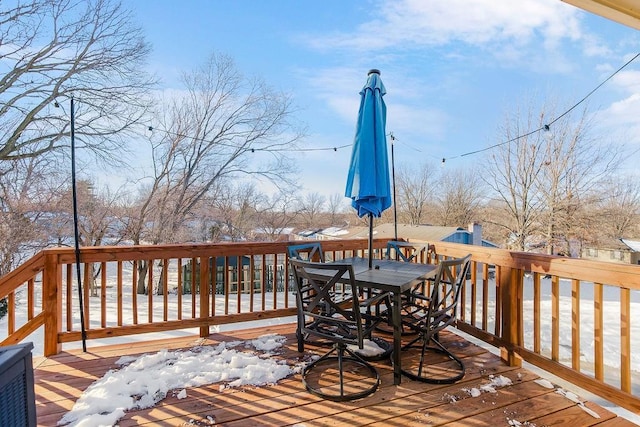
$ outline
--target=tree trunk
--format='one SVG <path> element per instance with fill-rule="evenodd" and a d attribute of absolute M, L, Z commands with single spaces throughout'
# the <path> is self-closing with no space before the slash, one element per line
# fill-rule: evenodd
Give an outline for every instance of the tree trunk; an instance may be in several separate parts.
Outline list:
<path fill-rule="evenodd" d="M 149 266 L 147 261 L 141 260 L 138 264 L 138 271 L 137 294 L 147 294 L 146 279 L 147 273 Z"/>

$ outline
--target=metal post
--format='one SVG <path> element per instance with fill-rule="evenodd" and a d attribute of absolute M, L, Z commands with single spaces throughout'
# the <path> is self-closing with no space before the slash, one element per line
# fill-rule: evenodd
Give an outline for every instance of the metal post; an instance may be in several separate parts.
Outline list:
<path fill-rule="evenodd" d="M 71 97 L 71 108 L 70 112 L 71 116 L 71 166 L 72 188 L 73 209 L 74 227 L 75 254 L 76 262 L 76 270 L 78 286 L 78 294 L 82 344 L 83 351 L 86 352 L 86 333 L 84 315 L 84 306 L 81 276 L 81 258 L 79 242 L 78 209 L 77 196 L 76 173 L 75 148 L 75 122 L 74 99 Z"/>

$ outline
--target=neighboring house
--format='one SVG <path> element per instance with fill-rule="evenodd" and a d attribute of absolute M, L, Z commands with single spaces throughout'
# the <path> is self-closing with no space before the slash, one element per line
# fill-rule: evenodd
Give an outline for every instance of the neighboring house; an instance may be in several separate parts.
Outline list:
<path fill-rule="evenodd" d="M 254 240 L 280 241 L 288 241 L 293 239 L 293 235 L 294 229 L 291 227 L 280 227 L 276 228 L 270 227 L 264 227 L 260 228 L 253 229 Z"/>
<path fill-rule="evenodd" d="M 473 244 L 491 247 L 499 247 L 491 242 L 482 239 L 482 227 L 478 224 L 473 224 L 469 225 L 469 229 L 465 229 L 460 227 L 451 227 L 424 225 L 419 225 L 397 224 L 397 238 L 412 241 L 429 242 L 429 243 L 442 241 L 447 242 L 467 244 Z M 312 234 L 302 233 L 297 233 L 298 239 L 303 239 L 324 240 L 368 238 L 369 230 L 367 226 L 359 226 L 346 229 L 341 229 L 334 227 L 317 231 Z M 384 223 L 374 227 L 373 234 L 373 238 L 383 238 L 391 240 L 395 238 L 395 231 L 393 223 Z"/>
<path fill-rule="evenodd" d="M 469 225 L 469 229 L 465 229 L 461 227 L 454 227 L 423 225 L 419 225 L 397 224 L 397 235 L 399 239 L 432 243 L 437 242 L 446 242 L 466 244 L 472 244 L 490 247 L 497 247 L 499 246 L 482 238 L 482 228 L 480 224 L 474 223 Z M 393 223 L 385 223 L 374 228 L 374 238 L 383 238 L 394 239 L 395 235 L 395 228 Z M 360 237 L 366 238 L 368 235 L 368 229 Z"/>
<path fill-rule="evenodd" d="M 584 247 L 581 252 L 581 258 L 586 259 L 627 264 L 640 264 L 640 241 L 636 241 L 627 239 L 617 239 L 602 243 L 597 246 L 589 247 Z"/>

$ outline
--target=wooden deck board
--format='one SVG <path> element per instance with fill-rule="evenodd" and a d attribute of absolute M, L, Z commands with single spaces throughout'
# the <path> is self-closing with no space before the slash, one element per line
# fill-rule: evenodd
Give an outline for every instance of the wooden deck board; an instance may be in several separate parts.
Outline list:
<path fill-rule="evenodd" d="M 320 399 L 304 390 L 299 373 L 271 386 L 220 389 L 220 383 L 188 389 L 186 399 L 179 399 L 172 393 L 152 408 L 130 411 L 119 422 L 119 426 L 150 425 L 182 426 L 189 425 L 246 426 L 281 426 L 290 425 L 348 427 L 365 426 L 461 425 L 488 426 L 507 425 L 510 419 L 542 425 L 561 425 L 569 420 L 575 425 L 629 426 L 634 424 L 594 404 L 586 404 L 602 418 L 594 418 L 565 397 L 533 382 L 538 376 L 524 369 L 506 366 L 497 356 L 451 333 L 443 333 L 442 340 L 465 362 L 466 376 L 457 383 L 448 385 L 427 384 L 403 378 L 402 385 L 394 386 L 392 368 L 388 361 L 374 362 L 381 376 L 381 386 L 374 395 L 352 402 L 333 402 Z M 165 349 L 176 350 L 201 345 L 216 345 L 221 342 L 248 340 L 267 333 L 277 333 L 287 336 L 287 341 L 280 357 L 299 361 L 313 351 L 319 353 L 326 350 L 310 345 L 306 346 L 304 355 L 298 354 L 294 334 L 294 325 L 278 325 L 264 328 L 212 334 L 207 338 L 189 337 L 92 348 L 86 353 L 76 349 L 53 357 L 34 359 L 36 401 L 39 426 L 55 426 L 88 386 L 111 369 L 118 369 L 117 361 L 123 356 L 137 356 Z M 505 375 L 514 385 L 496 388 L 495 393 L 484 392 L 479 397 L 471 397 L 468 390 L 487 384 L 492 376 Z"/>

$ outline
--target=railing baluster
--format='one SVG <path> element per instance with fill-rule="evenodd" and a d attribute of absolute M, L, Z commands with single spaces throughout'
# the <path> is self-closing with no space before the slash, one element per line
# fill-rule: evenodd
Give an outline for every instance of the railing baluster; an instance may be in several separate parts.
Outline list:
<path fill-rule="evenodd" d="M 67 264 L 66 267 L 66 331 L 73 331 L 73 299 L 72 295 L 73 285 L 73 264 Z"/>
<path fill-rule="evenodd" d="M 499 265 L 496 269 L 496 274 L 495 311 L 495 317 L 494 334 L 500 337 L 504 329 L 501 328 L 503 319 L 503 314 L 502 310 L 503 304 L 503 292 L 510 277 L 510 269 Z M 486 298 L 488 299 L 488 294 Z"/>
<path fill-rule="evenodd" d="M 621 389 L 628 393 L 632 393 L 631 376 L 631 294 L 629 288 L 620 288 L 620 362 Z"/>
<path fill-rule="evenodd" d="M 34 283 L 34 279 L 29 279 L 27 282 L 27 319 L 29 320 L 33 319 L 34 315 L 35 298 Z"/>
<path fill-rule="evenodd" d="M 200 259 L 200 279 L 199 283 L 200 303 L 200 318 L 205 318 L 209 317 L 210 309 L 209 311 L 210 301 L 209 296 L 210 290 L 209 292 L 210 287 L 208 282 L 209 272 L 209 256 L 202 256 Z M 211 315 L 215 317 L 215 272 L 216 258 L 213 256 L 214 273 L 212 273 L 214 287 L 213 291 L 214 295 L 212 304 Z M 209 326 L 202 326 L 200 329 L 200 336 L 205 337 L 209 335 Z"/>
<path fill-rule="evenodd" d="M 168 266 L 169 260 L 165 258 L 166 259 L 162 259 L 162 275 L 163 297 L 163 320 L 168 322 Z"/>
<path fill-rule="evenodd" d="M 182 264 L 182 258 L 178 258 L 177 261 L 177 320 L 182 320 L 183 298 L 183 287 Z"/>
<path fill-rule="evenodd" d="M 288 259 L 284 264 L 284 276 L 283 281 L 284 303 L 284 307 L 289 307 L 289 277 L 290 273 L 289 268 L 289 264 Z M 275 305 L 274 308 L 278 308 Z"/>
<path fill-rule="evenodd" d="M 541 350 L 541 301 L 540 278 L 540 273 L 535 272 L 533 276 L 533 330 L 534 338 L 533 347 L 535 353 L 539 354 Z"/>
<path fill-rule="evenodd" d="M 191 277 L 190 282 L 191 304 L 191 317 L 195 319 L 197 315 L 196 312 L 196 295 L 198 294 L 197 289 L 196 276 L 197 268 L 196 270 L 197 262 L 197 258 L 193 257 L 190 262 L 191 262 L 190 267 Z"/>
<path fill-rule="evenodd" d="M 14 333 L 16 329 L 15 328 L 16 309 L 15 304 L 15 292 L 11 292 L 8 296 L 7 301 L 7 324 L 8 336 Z"/>
<path fill-rule="evenodd" d="M 106 262 L 101 262 L 101 277 L 100 275 L 101 282 L 101 287 L 100 285 L 101 291 L 100 299 L 101 313 L 101 327 L 105 328 L 107 324 L 107 287 L 106 285 L 107 279 Z"/>
<path fill-rule="evenodd" d="M 218 272 L 217 263 L 218 257 L 205 257 L 200 261 L 205 263 L 202 277 L 204 281 L 206 289 L 206 302 L 210 307 L 209 311 L 211 316 L 215 316 L 217 313 L 217 303 L 218 299 L 217 284 L 217 276 Z M 223 292 L 222 298 L 227 299 L 227 292 Z M 226 277 L 226 273 L 222 273 L 224 284 L 224 277 Z M 206 260 L 206 262 L 202 260 Z"/>
<path fill-rule="evenodd" d="M 238 255 L 237 260 L 237 302 L 236 313 L 241 313 L 241 296 L 244 289 L 244 274 L 243 257 Z"/>
<path fill-rule="evenodd" d="M 148 316 L 148 323 L 153 323 L 153 314 L 154 306 L 153 302 L 154 298 L 154 276 L 153 272 L 154 268 L 154 264 L 155 264 L 153 259 L 149 259 L 147 262 L 148 267 L 147 270 L 147 294 Z"/>
<path fill-rule="evenodd" d="M 133 316 L 132 322 L 134 325 L 138 325 L 138 305 L 137 301 L 138 281 L 138 261 L 134 259 L 132 266 L 132 285 L 131 290 L 132 294 L 131 299 L 132 297 L 132 318 Z"/>
<path fill-rule="evenodd" d="M 273 298 L 273 304 L 271 308 L 274 309 L 277 307 L 277 301 L 278 271 L 278 254 L 274 254 L 273 276 L 273 284 L 272 288 Z M 285 257 L 285 264 L 287 264 L 286 259 L 286 254 Z"/>
<path fill-rule="evenodd" d="M 482 287 L 483 290 L 482 295 L 482 330 L 487 331 L 488 329 L 488 309 L 489 297 L 488 293 L 489 285 L 489 277 L 488 264 L 485 264 L 483 270 L 483 276 Z M 496 278 L 498 273 L 498 268 L 496 265 L 495 270 Z"/>
<path fill-rule="evenodd" d="M 595 378 L 601 382 L 604 378 L 604 344 L 603 340 L 604 336 L 603 320 L 604 316 L 603 309 L 603 285 L 599 283 L 594 283 L 594 342 Z"/>
<path fill-rule="evenodd" d="M 123 309 L 124 311 L 123 304 L 123 265 L 122 261 L 118 261 L 117 264 L 117 279 L 116 277 L 117 283 L 117 325 L 122 327 L 123 323 Z"/>
<path fill-rule="evenodd" d="M 551 306 L 552 304 L 551 316 L 552 320 L 551 325 L 551 358 L 554 362 L 559 360 L 559 332 L 560 328 L 559 313 L 560 304 L 559 285 L 559 277 L 554 275 L 551 281 L 552 290 L 551 291 Z"/>
<path fill-rule="evenodd" d="M 580 336 L 580 281 L 572 278 L 572 323 L 571 321 L 572 329 L 572 345 L 571 349 L 572 357 L 572 368 L 577 371 L 580 371 L 580 357 L 581 353 Z"/>
<path fill-rule="evenodd" d="M 262 255 L 261 266 L 262 271 L 261 272 L 261 309 L 263 312 L 266 308 L 266 297 L 268 277 L 267 272 L 267 260 L 266 262 L 267 254 Z"/>
<path fill-rule="evenodd" d="M 85 262 L 84 265 L 82 282 L 83 294 L 84 315 L 85 329 L 87 330 L 91 329 L 91 320 L 90 299 L 91 295 L 90 292 L 90 288 L 93 286 L 91 270 L 92 264 L 93 263 Z"/>
<path fill-rule="evenodd" d="M 471 300 L 471 324 L 475 326 L 477 319 L 477 265 L 475 261 L 473 261 L 474 268 L 471 273 L 472 277 Z"/>
<path fill-rule="evenodd" d="M 230 285 L 231 279 L 230 274 L 231 274 L 229 266 L 229 257 L 224 257 L 224 286 L 223 284 L 224 292 L 224 313 L 225 315 L 229 314 L 229 299 L 231 284 Z"/>
<path fill-rule="evenodd" d="M 253 253 L 250 257 L 249 280 L 250 293 L 249 300 L 249 312 L 254 312 L 254 300 L 255 278 L 255 259 Z"/>

